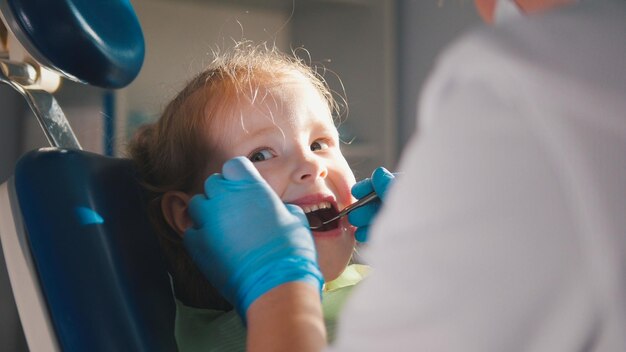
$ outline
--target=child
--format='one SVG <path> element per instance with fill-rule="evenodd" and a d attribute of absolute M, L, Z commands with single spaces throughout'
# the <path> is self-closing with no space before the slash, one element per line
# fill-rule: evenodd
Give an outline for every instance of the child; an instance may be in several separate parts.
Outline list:
<path fill-rule="evenodd" d="M 244 42 L 236 46 L 231 52 L 219 55 L 208 69 L 195 77 L 167 106 L 161 118 L 154 124 L 143 127 L 129 146 L 129 151 L 138 168 L 144 185 L 150 195 L 149 211 L 168 261 L 177 303 L 176 335 L 180 350 L 245 350 L 245 328 L 230 304 L 223 299 L 198 270 L 183 247 L 182 235 L 193 224 L 186 210 L 192 195 L 203 192 L 203 181 L 211 174 L 220 171 L 223 163 L 236 156 L 246 156 L 252 161 L 263 177 L 284 202 L 299 205 L 313 222 L 327 219 L 354 201 L 350 191 L 355 182 L 354 176 L 341 152 L 338 133 L 333 121 L 332 112 L 337 110 L 337 105 L 323 78 L 297 58 L 284 55 L 273 49 Z M 347 267 L 355 247 L 354 228 L 343 217 L 333 229 L 313 232 L 320 268 L 326 282 L 323 301 L 329 339 L 333 337 L 334 320 L 349 288 L 361 279 L 366 268 L 354 265 Z"/>

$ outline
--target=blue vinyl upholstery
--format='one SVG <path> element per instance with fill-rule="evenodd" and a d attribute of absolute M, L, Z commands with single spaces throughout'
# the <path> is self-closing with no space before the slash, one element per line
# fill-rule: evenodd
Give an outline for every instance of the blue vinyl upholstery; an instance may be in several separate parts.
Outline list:
<path fill-rule="evenodd" d="M 0 0 L 2 11 L 12 31 L 30 54 L 43 65 L 60 72 L 71 78 L 88 84 L 105 88 L 120 88 L 129 84 L 137 75 L 143 63 L 145 52 L 144 38 L 139 22 L 129 0 Z"/>
<path fill-rule="evenodd" d="M 83 151 L 48 148 L 30 152 L 22 157 L 16 166 L 15 179 L 16 190 L 40 282 L 62 351 L 175 351 L 174 326 L 175 308 L 168 276 L 155 235 L 151 231 L 144 208 L 141 190 L 135 180 L 131 163 L 128 159 L 110 158 Z"/>

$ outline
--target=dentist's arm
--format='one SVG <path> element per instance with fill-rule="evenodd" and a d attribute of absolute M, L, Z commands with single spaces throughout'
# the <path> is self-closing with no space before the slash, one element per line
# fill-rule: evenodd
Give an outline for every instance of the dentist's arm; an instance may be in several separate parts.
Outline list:
<path fill-rule="evenodd" d="M 236 309 L 248 326 L 248 348 L 257 351 L 269 350 L 278 351 L 284 350 L 313 351 L 321 349 L 325 344 L 325 331 L 321 310 L 320 294 L 323 282 L 323 278 L 316 261 L 317 255 L 305 215 L 298 206 L 284 204 L 262 178 L 249 160 L 245 158 L 234 158 L 225 163 L 222 174 L 211 175 L 205 182 L 205 194 L 196 196 L 190 201 L 189 212 L 195 226 L 185 231 L 184 244 L 194 261 L 208 279 Z"/>
<path fill-rule="evenodd" d="M 247 351 L 321 351 L 326 345 L 326 335 L 319 293 L 310 285 L 299 282 L 292 282 L 277 287 L 257 299 L 250 307 L 247 314 L 248 328 Z"/>

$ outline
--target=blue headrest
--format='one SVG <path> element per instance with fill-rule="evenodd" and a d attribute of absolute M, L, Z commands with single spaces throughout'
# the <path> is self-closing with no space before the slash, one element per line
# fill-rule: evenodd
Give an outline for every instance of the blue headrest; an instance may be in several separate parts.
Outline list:
<path fill-rule="evenodd" d="M 62 73 L 70 78 L 104 88 L 120 88 L 129 84 L 138 74 L 143 62 L 145 50 L 144 39 L 140 25 L 129 0 L 0 0 L 2 13 L 16 37 L 29 53 L 41 64 Z"/>
<path fill-rule="evenodd" d="M 16 166 L 15 185 L 35 264 L 61 349 L 65 351 L 175 351 L 174 325 L 175 309 L 170 283 L 156 238 L 148 223 L 141 190 L 136 181 L 131 163 L 128 159 L 110 158 L 83 151 L 50 148 L 31 152 L 22 157 Z"/>

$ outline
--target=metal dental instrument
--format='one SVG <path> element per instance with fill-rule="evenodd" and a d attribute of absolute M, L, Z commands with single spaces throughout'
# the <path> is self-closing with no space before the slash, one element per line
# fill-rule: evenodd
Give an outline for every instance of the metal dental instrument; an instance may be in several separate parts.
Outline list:
<path fill-rule="evenodd" d="M 358 208 L 371 202 L 379 198 L 378 197 L 374 190 L 372 192 L 348 206 L 342 210 L 335 216 L 330 219 L 323 221 L 320 225 L 316 226 L 310 226 L 310 230 L 315 230 L 319 229 L 332 222 L 337 220 L 342 217 L 346 215 L 353 210 Z"/>

